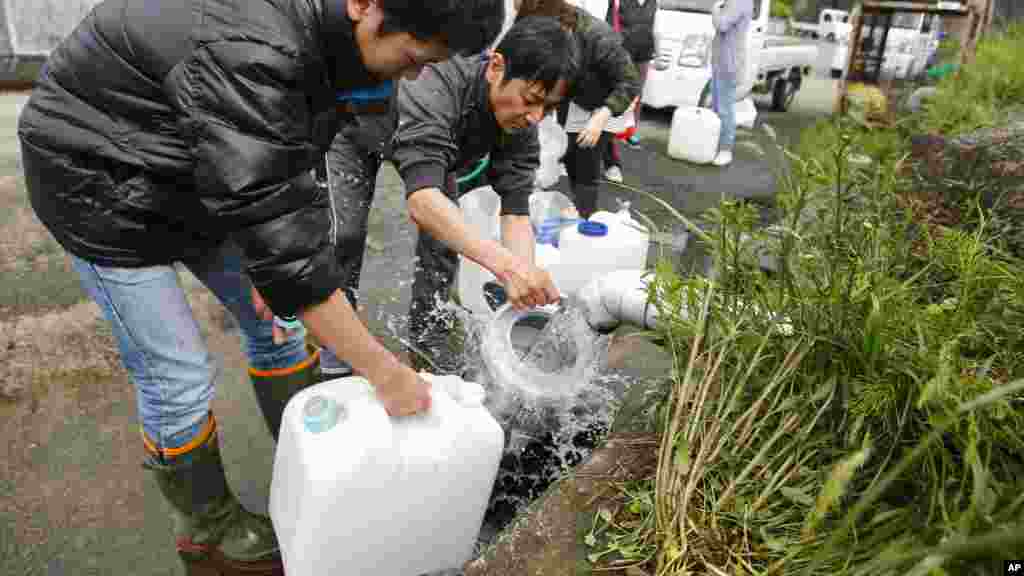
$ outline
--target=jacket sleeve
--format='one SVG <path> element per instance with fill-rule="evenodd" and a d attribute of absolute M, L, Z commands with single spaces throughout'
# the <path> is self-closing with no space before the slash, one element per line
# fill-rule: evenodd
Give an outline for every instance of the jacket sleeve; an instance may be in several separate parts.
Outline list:
<path fill-rule="evenodd" d="M 720 4 L 717 0 L 712 9 L 712 21 L 713 25 L 718 32 L 727 32 L 733 29 L 738 23 L 742 21 L 743 17 L 752 18 L 753 8 L 750 0 L 725 0 Z"/>
<path fill-rule="evenodd" d="M 457 147 L 454 137 L 458 115 L 456 107 L 458 100 L 450 78 L 446 77 L 438 66 L 432 65 L 424 68 L 419 77 L 414 81 L 402 80 L 399 84 L 394 102 L 397 124 L 392 141 L 392 159 L 405 184 L 407 196 L 425 188 L 437 188 L 446 193 L 447 174 L 457 159 Z"/>
<path fill-rule="evenodd" d="M 640 93 L 641 88 L 638 72 L 620 38 L 610 27 L 601 22 L 602 26 L 595 26 L 588 32 L 594 35 L 595 49 L 594 47 L 595 60 L 593 64 L 602 78 L 603 84 L 612 86 L 611 90 L 604 100 L 604 105 L 608 107 L 613 116 L 621 116 Z"/>
<path fill-rule="evenodd" d="M 536 176 L 536 171 L 539 166 L 539 143 L 537 125 L 513 134 L 504 133 L 499 129 L 499 144 L 492 149 L 488 176 L 488 180 L 497 194 L 501 197 L 501 215 L 529 215 L 529 196 L 532 192 Z"/>
<path fill-rule="evenodd" d="M 201 203 L 219 226 L 224 226 L 243 250 L 249 277 L 277 316 L 287 316 L 325 300 L 341 283 L 333 256 L 334 217 L 327 194 L 318 188 L 313 175 L 317 151 L 312 139 L 313 121 L 305 93 L 302 62 L 262 43 L 224 41 L 209 44 L 197 50 L 186 65 L 187 85 L 183 97 L 193 144 L 196 188 Z"/>

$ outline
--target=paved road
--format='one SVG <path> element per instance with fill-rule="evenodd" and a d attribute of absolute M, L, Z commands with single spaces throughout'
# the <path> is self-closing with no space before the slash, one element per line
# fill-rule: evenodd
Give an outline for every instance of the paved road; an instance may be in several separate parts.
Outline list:
<path fill-rule="evenodd" d="M 62 251 L 35 219 L 25 198 L 15 144 L 15 118 L 25 95 L 4 94 L 0 96 L 0 316 L 0 364 L 6 370 L 0 382 L 0 554 L 0 574 L 110 574 L 167 575 L 180 573 L 171 544 L 171 524 L 153 481 L 142 469 L 133 389 L 117 359 L 113 341 L 95 306 L 85 299 Z M 247 380 L 237 332 L 221 306 L 185 272 L 181 277 L 214 356 L 222 367 L 214 409 L 218 412 L 228 477 L 251 509 L 265 510 L 273 450 Z M 739 136 L 767 150 L 764 155 L 740 147 L 736 164 L 724 170 L 691 166 L 666 156 L 670 114 L 650 110 L 642 121 L 643 148 L 624 151 L 626 182 L 653 191 L 685 213 L 696 214 L 724 195 L 770 198 L 774 188 L 772 169 L 777 159 L 763 130 Z M 370 246 L 363 273 L 367 325 L 396 352 L 402 348 L 391 336 L 407 310 L 412 270 L 414 231 L 404 211 L 403 193 L 391 167 L 382 170 L 370 224 Z M 794 110 L 788 114 L 763 113 L 761 120 L 773 125 L 787 142 L 830 108 L 830 83 L 813 79 L 798 97 Z M 652 361 L 660 352 L 641 346 L 615 358 L 616 369 L 633 376 L 665 372 L 666 364 Z M 616 197 L 635 200 L 634 205 L 664 224 L 672 221 L 649 201 L 605 187 L 601 204 L 612 208 Z"/>

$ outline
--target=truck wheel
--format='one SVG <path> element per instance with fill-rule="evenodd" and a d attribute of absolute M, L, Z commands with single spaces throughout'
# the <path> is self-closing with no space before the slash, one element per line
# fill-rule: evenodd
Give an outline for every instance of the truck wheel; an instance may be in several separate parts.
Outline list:
<path fill-rule="evenodd" d="M 781 112 L 787 111 L 795 98 L 799 85 L 780 76 L 773 85 L 772 94 L 772 106 L 773 110 Z"/>

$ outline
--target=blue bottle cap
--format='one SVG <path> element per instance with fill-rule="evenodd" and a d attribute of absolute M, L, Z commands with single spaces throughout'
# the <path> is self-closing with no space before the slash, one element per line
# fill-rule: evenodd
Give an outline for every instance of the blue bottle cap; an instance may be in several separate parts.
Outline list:
<path fill-rule="evenodd" d="M 606 224 L 600 222 L 596 222 L 585 220 L 579 223 L 577 228 L 580 234 L 591 237 L 598 237 L 605 236 L 608 232 L 608 228 Z"/>
<path fill-rule="evenodd" d="M 336 403 L 333 399 L 318 395 L 308 398 L 303 408 L 303 415 L 305 427 L 309 432 L 316 433 L 322 432 L 330 429 L 336 424 L 338 417 L 338 407 Z"/>

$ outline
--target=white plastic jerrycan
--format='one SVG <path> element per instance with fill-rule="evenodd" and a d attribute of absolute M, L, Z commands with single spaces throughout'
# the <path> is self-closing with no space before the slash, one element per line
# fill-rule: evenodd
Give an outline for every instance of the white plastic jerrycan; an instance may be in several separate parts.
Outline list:
<path fill-rule="evenodd" d="M 487 239 L 500 240 L 500 198 L 491 187 L 487 186 L 469 191 L 458 199 L 466 222 Z M 484 297 L 483 287 L 485 283 L 495 281 L 494 275 L 478 264 L 459 255 L 459 267 L 456 279 L 456 287 L 461 304 L 476 314 L 489 314 L 490 310 Z"/>
<path fill-rule="evenodd" d="M 573 295 L 592 279 L 616 270 L 645 268 L 650 235 L 644 227 L 630 217 L 628 203 L 618 213 L 596 212 L 589 220 L 580 222 L 577 226 L 564 229 L 560 235 L 559 288 L 563 295 Z"/>
<path fill-rule="evenodd" d="M 630 202 L 619 201 L 620 208 L 617 212 L 599 211 L 593 214 L 589 220 L 604 223 L 609 226 L 610 231 L 617 240 L 620 248 L 608 257 L 615 259 L 614 269 L 628 269 L 645 268 L 650 242 L 650 234 L 646 226 L 634 219 L 630 211 Z"/>
<path fill-rule="evenodd" d="M 432 408 L 425 414 L 390 418 L 365 378 L 347 377 L 318 384 L 297 393 L 285 407 L 275 456 L 270 497 L 270 514 L 281 549 L 285 572 L 290 576 L 408 576 L 461 567 L 471 556 L 498 470 L 504 444 L 503 430 L 483 405 L 484 391 L 481 386 L 454 376 L 420 375 L 432 382 Z"/>
<path fill-rule="evenodd" d="M 677 107 L 672 117 L 667 152 L 671 158 L 682 160 L 698 164 L 708 164 L 716 157 L 718 151 L 721 128 L 721 120 L 713 110 L 699 107 Z"/>

